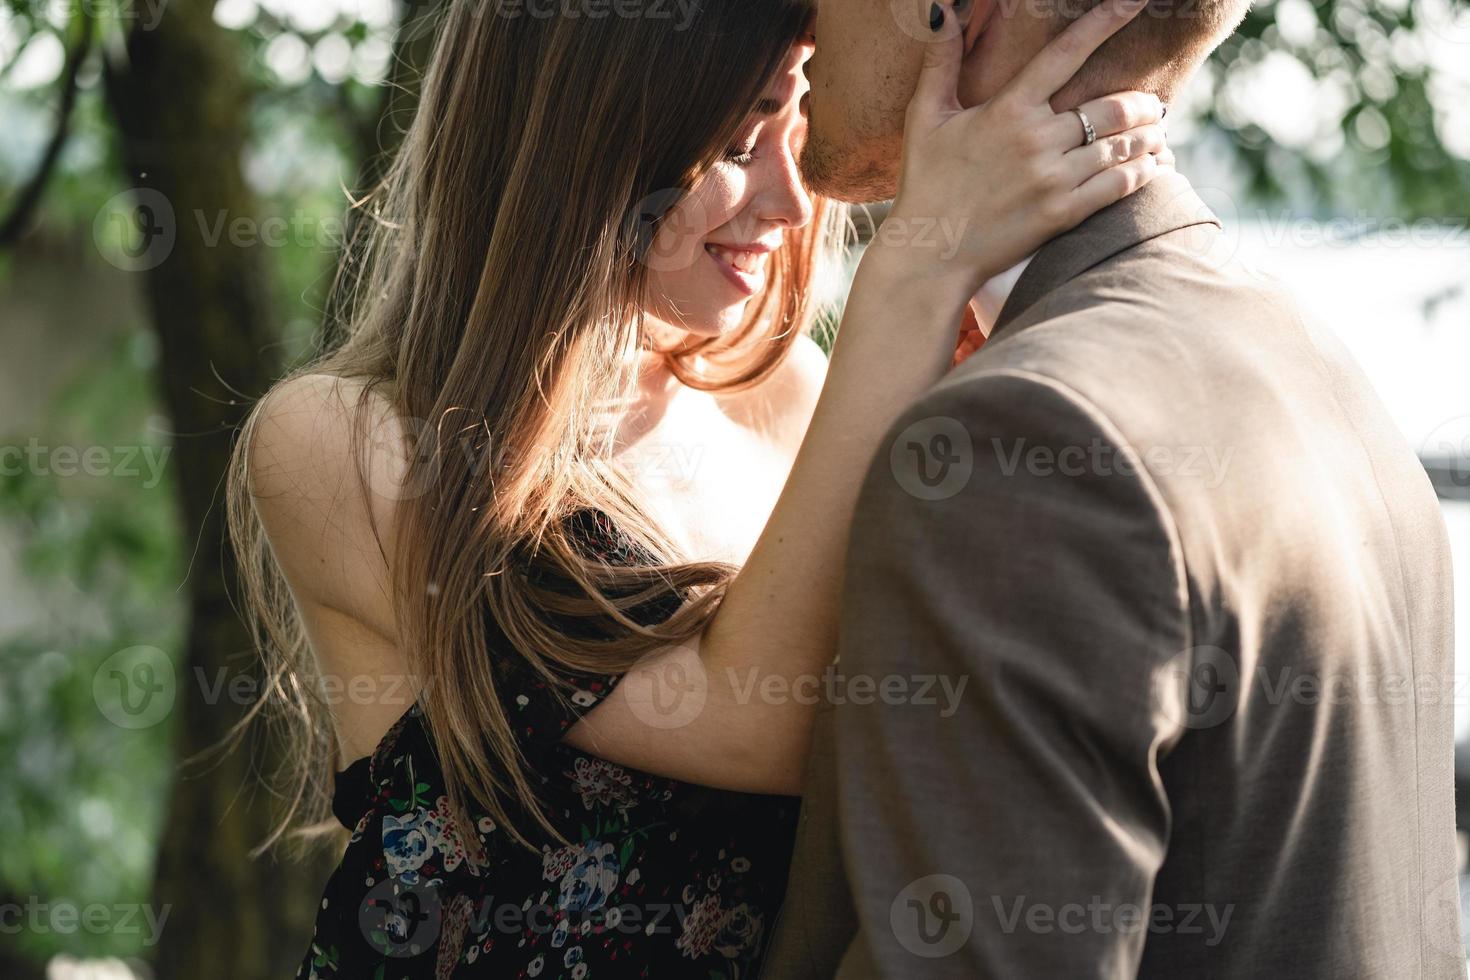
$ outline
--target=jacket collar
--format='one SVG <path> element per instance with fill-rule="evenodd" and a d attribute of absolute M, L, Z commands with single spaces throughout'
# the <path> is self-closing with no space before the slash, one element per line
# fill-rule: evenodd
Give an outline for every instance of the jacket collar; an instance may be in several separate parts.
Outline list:
<path fill-rule="evenodd" d="M 1132 195 L 1096 213 L 1080 225 L 1045 244 L 1026 268 L 1004 305 L 991 332 L 990 341 L 1045 296 L 1090 269 L 1127 250 L 1149 240 L 1188 227 L 1209 226 L 1218 231 L 1222 224 L 1183 175 L 1171 172 L 1163 174 Z"/>

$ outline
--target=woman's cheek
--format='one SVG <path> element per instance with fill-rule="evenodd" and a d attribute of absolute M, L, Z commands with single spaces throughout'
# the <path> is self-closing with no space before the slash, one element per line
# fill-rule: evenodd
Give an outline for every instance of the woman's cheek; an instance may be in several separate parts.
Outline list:
<path fill-rule="evenodd" d="M 721 229 L 740 214 L 749 182 L 746 172 L 732 166 L 720 166 L 706 178 L 691 196 L 700 198 L 700 210 L 707 227 L 706 236 Z M 732 236 L 721 236 L 722 241 L 727 237 L 741 240 L 739 234 Z"/>
<path fill-rule="evenodd" d="M 674 274 L 692 269 L 703 254 L 704 246 L 712 234 L 731 221 L 739 212 L 744 182 L 743 178 L 724 172 L 735 168 L 720 166 L 705 177 L 665 215 L 644 261 L 654 272 Z M 740 240 L 738 236 L 721 236 L 720 240 Z"/>
<path fill-rule="evenodd" d="M 658 230 L 644 258 L 645 264 L 655 273 L 674 274 L 691 268 L 700 256 L 709 225 L 705 222 L 703 205 L 688 194 L 666 214 L 659 223 Z"/>

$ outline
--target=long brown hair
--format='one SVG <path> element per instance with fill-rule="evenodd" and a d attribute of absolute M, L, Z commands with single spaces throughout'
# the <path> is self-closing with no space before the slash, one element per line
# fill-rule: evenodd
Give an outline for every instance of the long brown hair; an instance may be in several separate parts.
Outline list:
<path fill-rule="evenodd" d="M 315 373 L 362 381 L 357 439 L 365 437 L 370 393 L 383 394 L 408 426 L 412 446 L 393 541 L 378 541 L 392 559 L 397 640 L 424 687 L 419 698 L 457 816 L 474 803 L 527 847 L 530 840 L 509 816 L 517 805 L 557 837 L 538 804 L 497 687 L 493 658 L 520 657 L 558 689 L 556 670 L 622 673 L 649 651 L 699 635 L 718 607 L 737 568 L 723 562 L 691 561 L 645 511 L 632 481 L 614 458 L 603 411 L 636 389 L 638 353 L 651 344 L 642 322 L 649 294 L 647 251 L 661 215 L 722 157 L 810 17 L 809 0 L 698 0 L 670 17 L 671 4 L 621 5 L 604 18 L 537 16 L 521 5 L 457 0 L 448 5 L 415 120 L 382 185 L 365 201 L 367 233 L 352 243 L 336 282 L 344 301 L 341 344 L 287 376 Z M 271 696 L 250 714 L 276 707 L 294 746 L 285 792 L 290 811 L 266 848 L 291 826 L 325 820 L 338 748 L 299 616 L 261 528 L 249 489 L 248 448 L 261 410 L 258 404 L 237 439 L 229 483 L 230 529 L 242 565 L 242 592 L 266 665 Z M 657 351 L 681 383 L 704 390 L 735 391 L 757 386 L 780 366 L 798 335 L 810 329 L 815 281 L 836 253 L 844 214 L 819 199 L 815 219 L 772 256 L 768 288 L 737 331 Z M 589 507 L 602 512 L 652 563 L 613 564 L 578 544 L 565 519 Z M 628 611 L 672 591 L 683 603 L 661 623 L 640 623 Z M 541 574 L 548 570 L 572 589 L 546 589 Z M 494 644 L 487 612 L 511 647 Z"/>

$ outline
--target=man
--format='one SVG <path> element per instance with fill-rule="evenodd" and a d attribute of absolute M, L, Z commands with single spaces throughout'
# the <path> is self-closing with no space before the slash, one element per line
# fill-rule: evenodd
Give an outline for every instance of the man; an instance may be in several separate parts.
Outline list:
<path fill-rule="evenodd" d="M 986 343 L 899 417 L 866 477 L 849 548 L 838 671 L 851 695 L 820 711 L 789 893 L 766 961 L 765 978 L 1462 977 L 1452 793 L 1452 576 L 1444 524 L 1427 478 L 1352 359 L 1326 331 L 1304 324 L 1279 288 L 1234 267 L 1221 226 L 1182 176 L 1170 173 L 1039 250 L 1006 295 Z M 905 104 L 926 53 L 904 0 L 823 0 L 817 17 L 806 171 L 817 190 L 854 201 L 889 197 L 896 187 Z M 1144 12 L 1096 55 L 1053 105 L 1060 113 L 1104 92 L 1133 88 L 1170 98 L 1243 16 L 1244 0 L 1203 0 Z M 966 27 L 960 102 L 973 106 L 998 91 L 1067 19 L 1041 5 L 994 6 L 975 0 Z M 961 689 L 958 703 L 921 694 Z"/>

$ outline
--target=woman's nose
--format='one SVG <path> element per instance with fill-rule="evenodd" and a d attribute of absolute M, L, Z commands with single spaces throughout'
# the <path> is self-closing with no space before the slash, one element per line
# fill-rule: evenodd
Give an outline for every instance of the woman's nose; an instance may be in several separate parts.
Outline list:
<path fill-rule="evenodd" d="M 783 152 L 778 159 L 772 160 L 768 185 L 761 190 L 758 211 L 763 220 L 783 223 L 790 228 L 801 228 L 810 223 L 814 214 L 814 207 L 810 196 L 802 183 L 795 156 L 789 152 Z"/>

